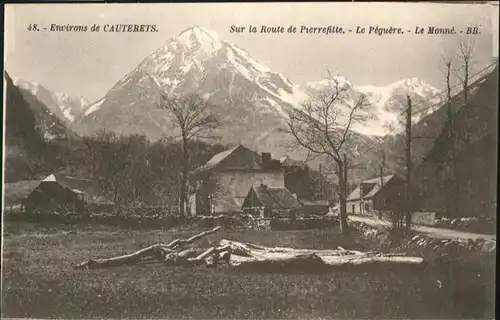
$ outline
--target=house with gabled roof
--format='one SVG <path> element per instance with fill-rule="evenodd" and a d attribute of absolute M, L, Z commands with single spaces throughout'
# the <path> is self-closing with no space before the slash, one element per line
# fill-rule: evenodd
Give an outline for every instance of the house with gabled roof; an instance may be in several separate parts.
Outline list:
<path fill-rule="evenodd" d="M 405 200 L 405 189 L 406 183 L 404 179 L 395 174 L 392 174 L 363 181 L 347 196 L 347 214 L 368 215 L 372 215 L 376 212 L 381 211 L 395 211 L 402 210 Z"/>
<path fill-rule="evenodd" d="M 244 200 L 252 186 L 263 184 L 275 188 L 285 188 L 284 170 L 279 161 L 272 159 L 270 153 L 264 153 L 260 154 L 249 149 L 242 145 L 238 145 L 230 149 L 214 155 L 207 163 L 190 173 L 190 180 L 193 188 L 193 192 L 190 196 L 189 204 L 191 213 L 202 214 L 230 212 L 240 211 Z"/>

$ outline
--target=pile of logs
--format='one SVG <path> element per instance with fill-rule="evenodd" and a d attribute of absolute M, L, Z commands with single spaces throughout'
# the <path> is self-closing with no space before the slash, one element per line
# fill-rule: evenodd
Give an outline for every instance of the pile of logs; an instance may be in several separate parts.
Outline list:
<path fill-rule="evenodd" d="M 402 254 L 384 254 L 373 252 L 364 252 L 349 250 L 339 247 L 334 250 L 320 250 L 268 247 L 229 240 L 221 240 L 219 245 L 207 249 L 197 248 L 186 248 L 186 245 L 218 231 L 221 227 L 216 227 L 210 230 L 202 232 L 187 239 L 177 239 L 167 244 L 159 243 L 140 250 L 131 254 L 104 259 L 90 259 L 74 267 L 78 269 L 94 269 L 156 261 L 169 265 L 195 266 L 202 265 L 215 267 L 222 263 L 239 269 L 256 271 L 274 269 L 284 272 L 293 269 L 297 271 L 297 267 L 304 271 L 317 271 L 337 267 L 346 267 L 363 266 L 377 264 L 404 265 L 420 265 L 424 259 L 417 257 L 407 257 Z"/>

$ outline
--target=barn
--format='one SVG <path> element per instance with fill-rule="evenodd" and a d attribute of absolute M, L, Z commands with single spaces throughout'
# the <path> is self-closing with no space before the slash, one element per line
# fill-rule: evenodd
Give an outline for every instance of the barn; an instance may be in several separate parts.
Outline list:
<path fill-rule="evenodd" d="M 24 202 L 25 211 L 29 212 L 46 213 L 55 212 L 59 213 L 74 212 L 82 212 L 84 209 L 84 193 L 77 189 L 71 189 L 64 186 L 56 180 L 55 176 L 52 174 L 40 182 L 40 183 L 27 197 Z"/>
<path fill-rule="evenodd" d="M 83 212 L 85 209 L 85 202 L 86 192 L 76 188 L 72 188 L 63 178 L 59 179 L 53 173 L 42 180 L 21 181 L 12 183 L 6 183 L 4 186 L 4 211 L 16 211 L 37 213 L 58 212 Z"/>
<path fill-rule="evenodd" d="M 244 200 L 241 208 L 243 212 L 254 214 L 258 214 L 263 218 L 267 218 L 280 216 L 284 216 L 288 217 L 292 215 L 296 215 L 302 207 L 301 203 L 297 199 L 286 187 L 271 187 L 261 184 L 252 186 Z"/>

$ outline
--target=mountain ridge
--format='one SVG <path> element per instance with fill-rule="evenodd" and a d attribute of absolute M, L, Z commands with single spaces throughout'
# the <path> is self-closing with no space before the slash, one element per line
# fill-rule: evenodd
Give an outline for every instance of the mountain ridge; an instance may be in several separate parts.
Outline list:
<path fill-rule="evenodd" d="M 29 92 L 39 100 L 46 106 L 60 119 L 65 122 L 66 125 L 69 125 L 82 114 L 90 103 L 84 96 L 72 96 L 65 93 L 54 91 L 37 82 L 31 82 L 22 78 L 17 78 L 13 80 L 14 84 L 21 89 Z"/>
<path fill-rule="evenodd" d="M 264 131 L 268 131 L 282 124 L 289 108 L 300 108 L 301 103 L 310 97 L 310 91 L 316 90 L 310 82 L 305 86 L 299 86 L 281 73 L 273 72 L 270 68 L 259 63 L 246 51 L 225 40 L 221 40 L 218 34 L 198 26 L 183 29 L 176 37 L 171 38 L 146 57 L 133 69 L 119 80 L 115 84 L 102 98 L 89 105 L 84 115 L 73 124 L 78 131 L 89 134 L 103 127 L 123 133 L 142 133 L 154 139 L 170 130 L 166 128 L 152 128 L 163 126 L 159 122 L 169 122 L 168 117 L 164 115 L 158 117 L 158 98 L 160 91 L 180 94 L 188 92 L 199 92 L 217 105 L 223 105 L 216 110 L 221 114 L 232 113 L 231 118 L 227 116 L 225 125 L 229 127 L 235 123 L 246 123 L 253 127 L 247 134 L 257 137 Z M 109 115 L 113 113 L 122 114 L 120 108 L 141 109 L 144 115 L 136 114 L 130 117 L 135 124 L 125 125 L 114 122 Z M 147 84 L 146 92 L 151 95 L 149 103 L 143 101 L 136 89 L 128 86 L 132 80 L 136 85 Z M 385 104 L 378 107 L 374 115 L 378 118 L 379 114 L 393 117 L 394 110 Z M 387 132 L 385 126 L 393 124 L 394 120 L 385 122 L 379 119 L 378 123 L 372 123 L 368 126 L 376 126 L 385 130 L 379 136 Z M 246 91 L 245 101 L 234 101 L 235 91 Z M 364 90 L 359 90 L 349 82 L 349 86 L 356 88 L 356 94 L 370 91 L 368 86 L 358 86 Z M 429 94 L 423 96 L 417 94 L 419 100 L 429 99 Z M 425 84 L 431 94 L 438 90 Z M 234 136 L 234 129 L 228 129 L 230 133 L 221 135 Z M 139 127 L 148 123 L 150 130 Z M 157 119 L 157 124 L 147 119 L 152 117 Z M 372 86 L 372 97 L 374 93 L 378 87 Z M 249 109 L 245 111 L 242 106 L 235 106 L 237 103 Z M 116 111 L 101 111 L 109 108 Z M 270 119 L 265 122 L 264 115 Z M 120 118 L 125 121 L 127 116 Z M 376 101 L 370 101 L 374 106 Z M 405 79 L 398 82 L 409 81 Z"/>

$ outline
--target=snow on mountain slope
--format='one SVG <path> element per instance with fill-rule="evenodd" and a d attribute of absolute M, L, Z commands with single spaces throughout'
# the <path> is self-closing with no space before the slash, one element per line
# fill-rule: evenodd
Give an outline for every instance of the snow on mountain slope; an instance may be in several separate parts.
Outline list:
<path fill-rule="evenodd" d="M 62 101 L 67 97 L 63 95 L 57 96 L 36 83 L 31 85 L 29 83 L 17 80 L 20 85 L 19 87 L 13 84 L 14 90 L 18 90 L 22 97 L 24 104 L 29 107 L 31 113 L 34 118 L 34 128 L 39 136 L 46 142 L 55 140 L 62 142 L 72 140 L 78 138 L 68 127 L 63 117 L 63 111 L 56 106 L 49 107 L 44 101 L 48 101 L 53 103 L 58 99 Z"/>
<path fill-rule="evenodd" d="M 35 82 L 30 82 L 19 78 L 14 81 L 14 84 L 20 88 L 29 92 L 48 107 L 51 111 L 67 125 L 69 125 L 84 113 L 90 101 L 83 97 L 74 97 L 64 93 L 54 92 Z"/>
<path fill-rule="evenodd" d="M 283 145 L 287 135 L 283 133 L 287 111 L 291 108 L 300 108 L 302 102 L 315 95 L 329 84 L 328 80 L 322 80 L 300 87 L 281 74 L 272 71 L 255 60 L 246 51 L 227 41 L 220 39 L 217 34 L 199 26 L 195 26 L 182 31 L 177 37 L 171 38 L 122 78 L 99 100 L 88 107 L 82 117 L 73 123 L 73 129 L 82 134 L 92 134 L 103 128 L 122 134 L 143 134 L 154 140 L 162 136 L 175 134 L 171 116 L 160 108 L 160 95 L 164 92 L 175 94 L 195 92 L 209 99 L 222 123 L 217 133 L 224 143 L 245 143 L 259 151 L 275 150 L 277 145 Z M 357 86 L 342 76 L 337 76 L 340 85 L 347 90 L 346 103 L 353 104 L 361 94 L 366 94 L 368 105 L 367 112 L 371 119 L 367 124 L 354 126 L 354 130 L 362 136 L 371 135 L 383 135 L 400 127 L 401 106 L 406 100 L 406 94 L 411 94 L 416 110 L 433 111 L 433 96 L 439 93 L 436 89 L 417 79 L 402 80 L 386 86 Z M 361 137 L 359 141 L 372 141 Z M 415 121 L 421 116 L 416 114 Z"/>
<path fill-rule="evenodd" d="M 392 83 L 386 86 L 376 86 L 368 85 L 360 86 L 354 85 L 344 77 L 340 76 L 336 76 L 331 80 L 324 79 L 319 81 L 307 83 L 304 90 L 310 95 L 313 96 L 323 90 L 336 79 L 341 87 L 347 89 L 347 95 L 355 100 L 361 94 L 365 94 L 368 105 L 367 111 L 371 119 L 363 125 L 358 125 L 353 129 L 362 134 L 382 136 L 390 132 L 392 133 L 397 132 L 402 129 L 402 120 L 403 112 L 407 103 L 407 95 L 409 94 L 412 100 L 414 113 L 412 120 L 414 123 L 424 116 L 435 111 L 439 105 L 441 97 L 440 91 L 417 78 L 402 80 Z"/>
<path fill-rule="evenodd" d="M 158 134 L 168 134 L 172 126 L 170 121 L 164 121 L 153 115 L 164 111 L 159 109 L 159 94 L 163 91 L 176 94 L 195 92 L 207 97 L 214 105 L 224 124 L 220 133 L 229 140 L 240 139 L 243 132 L 249 137 L 280 124 L 289 108 L 298 106 L 307 96 L 300 88 L 281 74 L 273 72 L 268 68 L 260 64 L 245 51 L 235 45 L 220 39 L 218 35 L 198 26 L 185 30 L 145 58 L 136 68 L 119 80 L 103 98 L 90 106 L 84 116 L 74 125 L 81 133 L 91 133 L 103 127 L 120 133 L 129 132 L 144 134 L 153 139 L 159 138 Z M 142 99 L 145 90 L 151 95 L 149 99 Z M 120 123 L 116 119 L 115 114 L 120 114 Z M 247 125 L 246 130 L 242 131 L 241 124 Z"/>
<path fill-rule="evenodd" d="M 83 112 L 83 115 L 87 116 L 95 111 L 97 111 L 104 102 L 104 98 L 103 98 L 98 101 L 89 105 L 87 109 Z"/>

